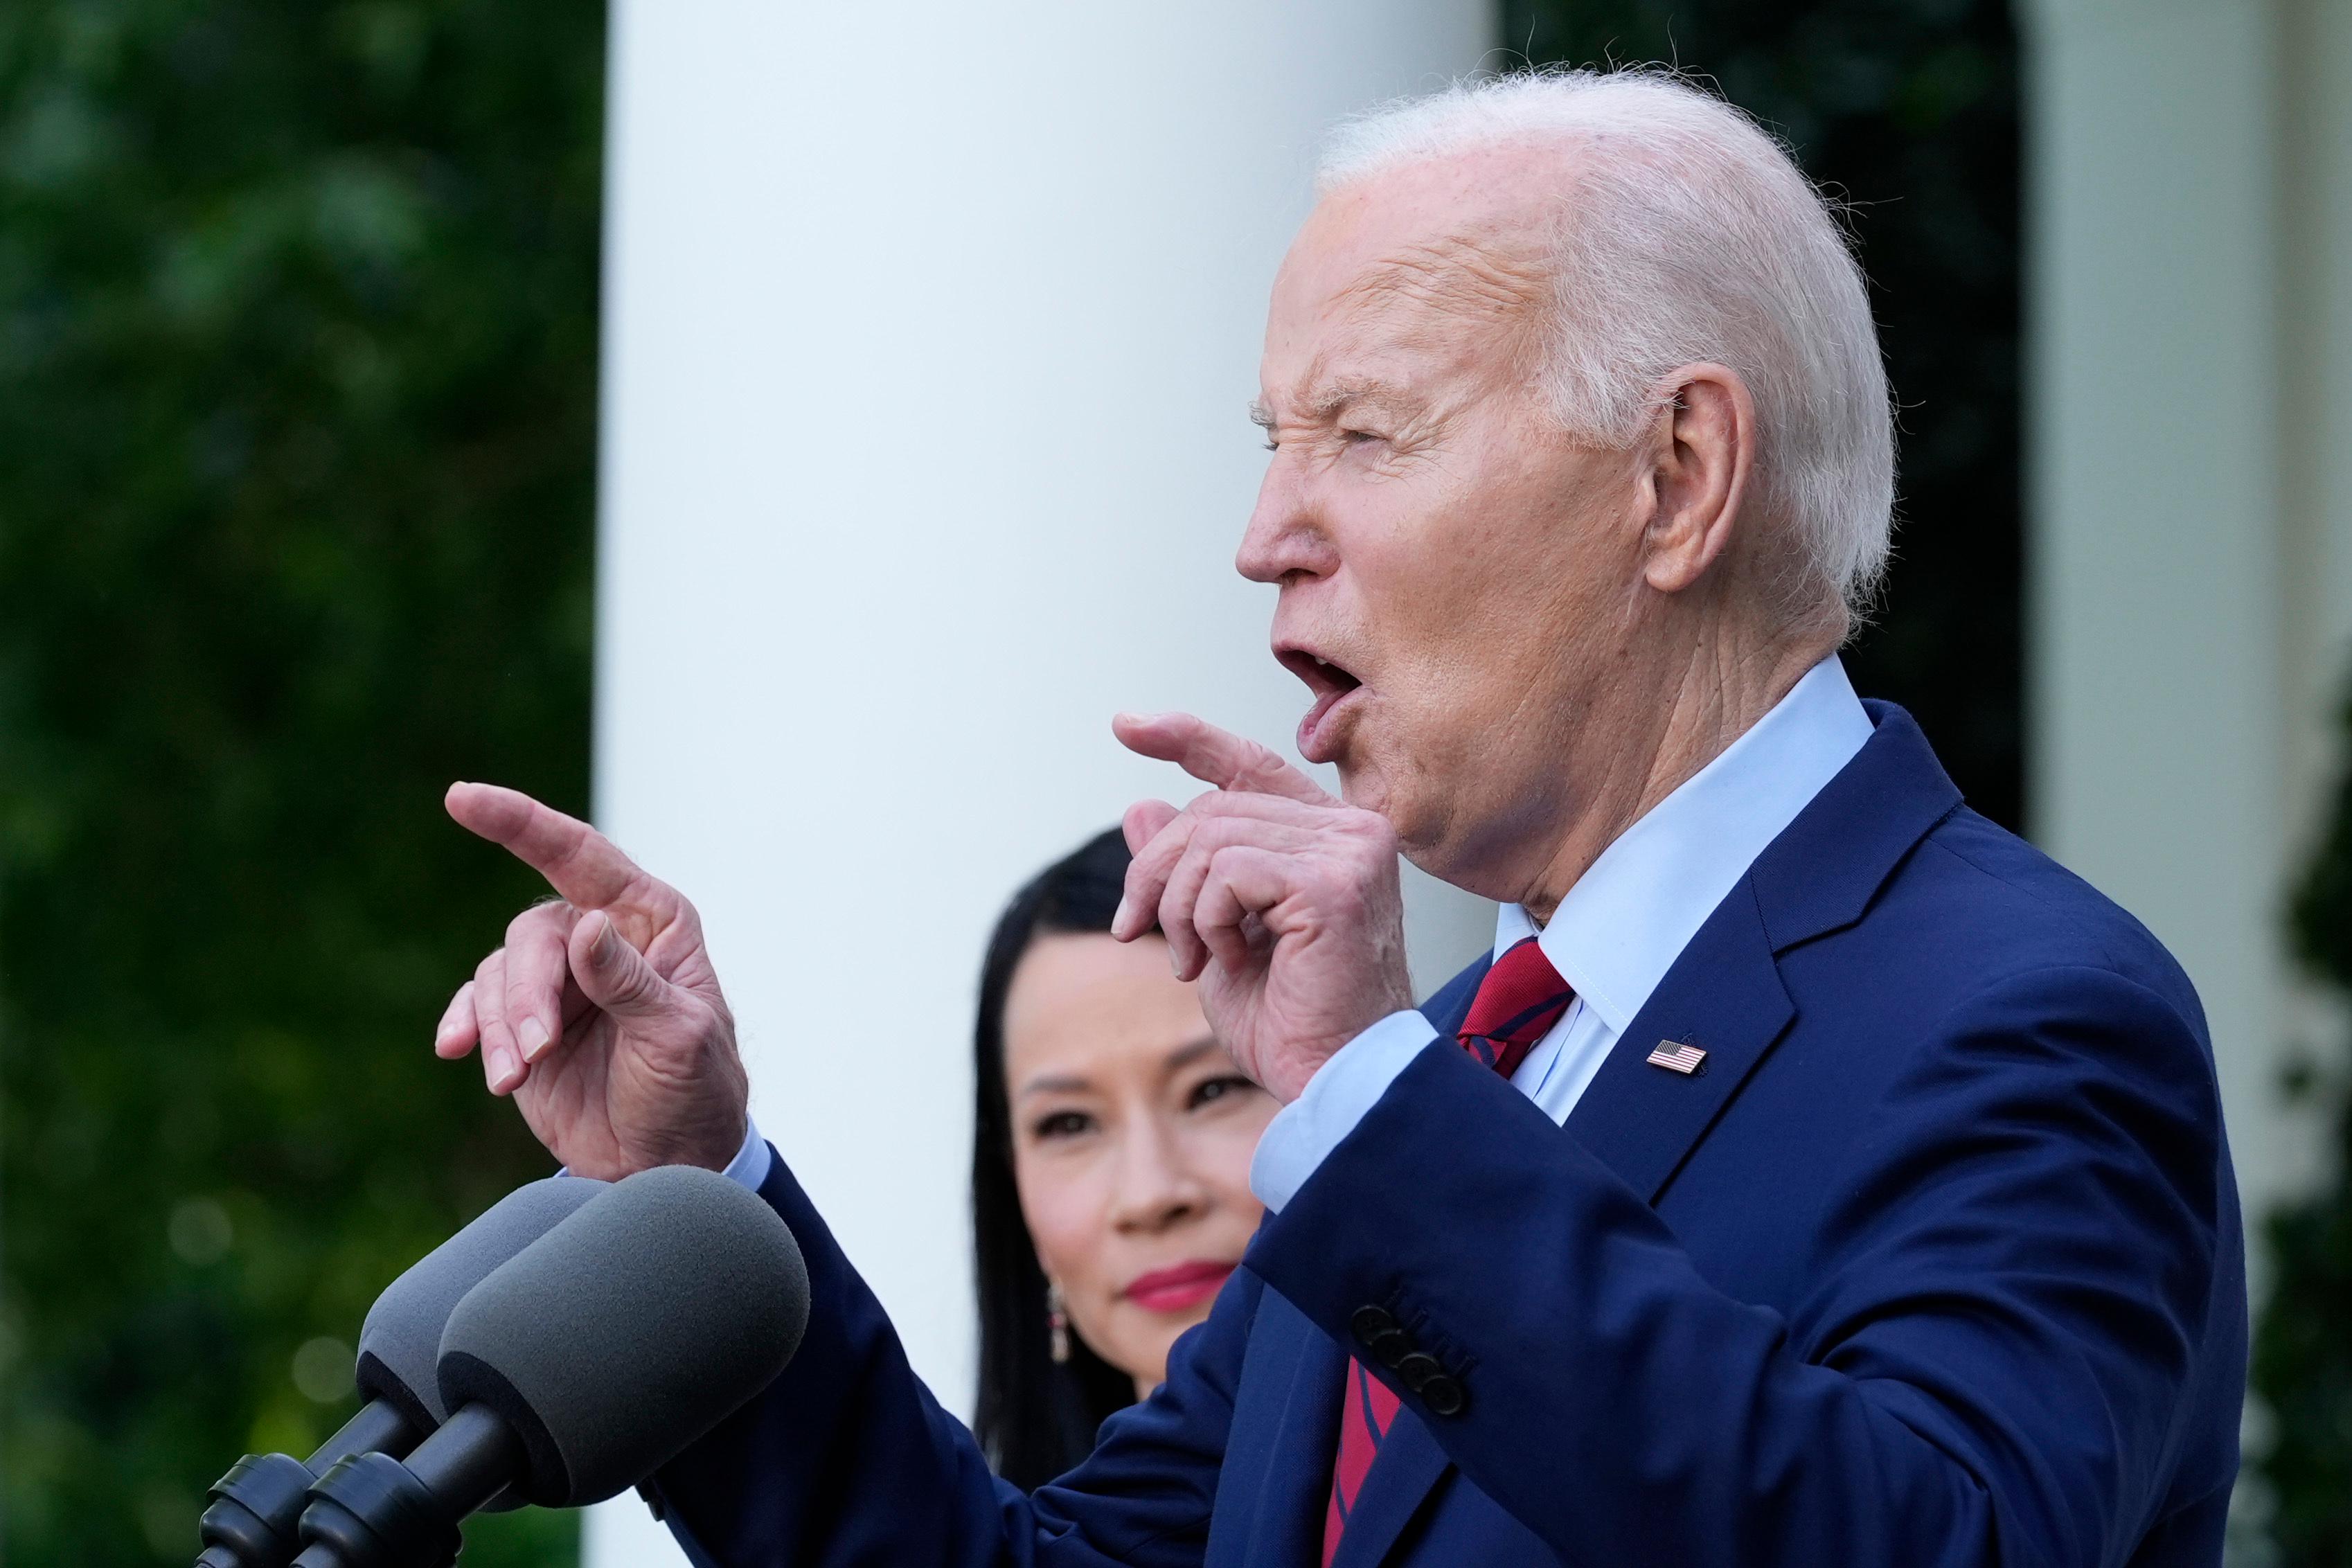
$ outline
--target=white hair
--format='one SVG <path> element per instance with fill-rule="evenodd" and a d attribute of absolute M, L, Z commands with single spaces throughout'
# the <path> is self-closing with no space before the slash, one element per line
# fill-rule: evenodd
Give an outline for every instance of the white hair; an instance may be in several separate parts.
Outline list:
<path fill-rule="evenodd" d="M 1326 193 L 1397 168 L 1487 147 L 1562 145 L 1580 151 L 1556 195 L 1559 211 L 1549 267 L 1550 314 L 1541 375 L 1557 416 L 1572 435 L 1611 447 L 1630 445 L 1656 410 L 1667 372 L 1700 361 L 1727 365 L 1748 385 L 1760 424 L 1754 484 L 1763 512 L 1791 529 L 1800 559 L 1785 563 L 1780 587 L 1801 604 L 1832 595 L 1853 615 L 1866 610 L 1889 554 L 1895 479 L 1893 408 L 1863 276 L 1833 209 L 1780 143 L 1738 109 L 1663 68 L 1516 74 L 1470 82 L 1378 108 L 1337 128 L 1318 165 L 1318 188 Z"/>

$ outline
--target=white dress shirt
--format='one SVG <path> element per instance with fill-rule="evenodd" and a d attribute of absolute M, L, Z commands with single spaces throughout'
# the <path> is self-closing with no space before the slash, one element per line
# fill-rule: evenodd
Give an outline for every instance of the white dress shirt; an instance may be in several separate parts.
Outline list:
<path fill-rule="evenodd" d="M 1834 655 L 1813 668 L 1763 718 L 1613 841 L 1563 898 L 1549 922 L 1540 927 L 1521 905 L 1504 905 L 1497 915 L 1495 957 L 1530 935 L 1577 994 L 1569 1010 L 1521 1061 L 1511 1081 L 1556 1121 L 1564 1122 L 1613 1046 L 1690 941 L 1758 858 L 1868 741 L 1874 728 Z M 1250 1174 L 1252 1188 L 1271 1211 L 1282 1208 L 1420 1052 L 1440 1037 L 1421 1012 L 1402 1011 L 1382 1019 L 1341 1048 L 1313 1075 L 1300 1098 L 1274 1116 L 1260 1141 Z"/>
<path fill-rule="evenodd" d="M 1874 728 L 1834 655 L 1812 668 L 1765 717 L 1609 845 L 1540 929 L 1523 906 L 1504 905 L 1496 919 L 1496 957 L 1531 934 L 1577 994 L 1568 1012 L 1523 1059 L 1511 1081 L 1557 1121 L 1564 1122 L 1618 1038 L 1701 926 L 1763 851 L 1864 745 Z M 1408 1010 L 1383 1018 L 1341 1048 L 1312 1077 L 1300 1099 L 1276 1114 L 1262 1136 L 1250 1172 L 1251 1187 L 1270 1210 L 1279 1211 L 1437 1033 L 1420 1012 Z M 725 1174 L 755 1190 L 770 1173 L 771 1154 L 756 1126 L 748 1122 L 744 1142 Z"/>
<path fill-rule="evenodd" d="M 770 1172 L 772 1155 L 769 1146 L 747 1111 L 745 1137 L 738 1152 L 723 1173 L 727 1177 L 756 1192 L 764 1183 Z"/>
<path fill-rule="evenodd" d="M 771 1170 L 773 1155 L 759 1129 L 747 1111 L 746 1131 L 738 1151 L 722 1173 L 730 1179 L 755 1192 L 763 1184 Z M 559 1176 L 571 1176 L 571 1171 L 567 1165 L 555 1173 Z"/>

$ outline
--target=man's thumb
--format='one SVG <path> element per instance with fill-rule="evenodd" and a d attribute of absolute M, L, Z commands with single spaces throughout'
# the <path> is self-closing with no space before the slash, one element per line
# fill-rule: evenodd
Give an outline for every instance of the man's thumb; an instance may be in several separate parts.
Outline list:
<path fill-rule="evenodd" d="M 668 984 L 656 973 L 648 961 L 621 934 L 609 916 L 599 910 L 585 915 L 575 929 L 571 941 L 572 971 L 583 994 L 599 1008 L 621 1017 L 646 1017 L 665 1009 L 670 999 Z"/>

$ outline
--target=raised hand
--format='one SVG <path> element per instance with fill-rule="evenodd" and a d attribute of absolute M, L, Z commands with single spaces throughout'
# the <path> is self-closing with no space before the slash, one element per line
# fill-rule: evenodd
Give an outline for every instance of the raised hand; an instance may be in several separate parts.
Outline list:
<path fill-rule="evenodd" d="M 596 830 L 511 789 L 461 782 L 446 792 L 446 807 L 459 825 L 505 847 L 541 874 L 560 897 L 522 912 L 508 928 L 505 945 L 489 954 L 453 998 L 435 1035 L 436 1054 L 453 1060 L 480 1047 L 487 1083 L 494 1094 L 512 1094 L 535 1136 L 574 1173 L 609 1180 L 660 1164 L 688 1163 L 723 1170 L 740 1146 L 746 1128 L 748 1081 L 737 1051 L 733 1021 L 706 950 L 698 913 L 683 896 L 639 868 Z"/>
<path fill-rule="evenodd" d="M 1111 934 L 1129 942 L 1159 923 L 1180 979 L 1199 979 L 1207 1018 L 1241 1068 L 1284 1102 L 1296 1099 L 1320 1064 L 1370 1024 L 1412 1005 L 1404 950 L 1396 837 L 1385 818 L 1332 797 L 1265 748 L 1185 714 L 1121 715 L 1113 724 L 1120 742 L 1140 754 L 1176 763 L 1213 788 L 1182 809 L 1154 800 L 1130 806 L 1122 826 L 1134 858 Z"/>

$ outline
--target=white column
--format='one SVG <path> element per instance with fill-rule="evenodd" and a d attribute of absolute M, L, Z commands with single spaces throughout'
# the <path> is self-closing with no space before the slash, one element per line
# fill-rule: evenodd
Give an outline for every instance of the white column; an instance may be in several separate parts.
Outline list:
<path fill-rule="evenodd" d="M 1230 564 L 1264 460 L 1246 421 L 1268 281 L 1307 199 L 1311 147 L 1334 117 L 1475 68 L 1496 27 L 1486 0 L 1207 0 L 1176 5 L 773 4 L 773 0 L 624 0 L 614 14 L 595 779 L 599 822 L 701 906 L 751 1061 L 755 1117 L 782 1149 L 898 1323 L 916 1368 L 951 1409 L 969 1406 L 972 1363 L 966 1211 L 971 1005 L 984 932 L 1015 884 L 1145 794 L 1187 793 L 1185 780 L 1122 754 L 1107 730 L 1116 709 L 1185 707 L 1286 749 L 1303 696 L 1265 652 L 1271 591 L 1242 583 Z M 1484 945 L 1489 915 L 1422 887 L 1413 917 L 1422 968 L 1433 973 Z M 676 1561 L 632 1499 L 591 1516 L 591 1564 Z"/>
<path fill-rule="evenodd" d="M 2310 1173 L 2316 1140 L 2284 1106 L 2279 1079 L 2291 1054 L 2332 1024 L 2297 984 L 2284 944 L 2284 895 L 2336 752 L 2332 711 L 2352 647 L 2352 522 L 2346 363 L 2352 352 L 2352 279 L 2346 228 L 2352 211 L 2348 0 L 2029 0 L 2031 596 L 2031 795 L 2037 838 L 2147 922 L 2183 962 L 2206 1003 L 2245 1207 L 2254 1216 Z"/>
<path fill-rule="evenodd" d="M 2352 692 L 2352 0 L 2283 0 L 2281 36 L 2281 284 L 2278 293 L 2285 450 L 2282 466 L 2291 692 L 2295 716 L 2289 774 L 2298 784 L 2288 824 L 2299 851 L 2318 824 L 2313 819 L 2334 773 L 2343 765 L 2342 725 L 2332 722 Z"/>

